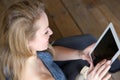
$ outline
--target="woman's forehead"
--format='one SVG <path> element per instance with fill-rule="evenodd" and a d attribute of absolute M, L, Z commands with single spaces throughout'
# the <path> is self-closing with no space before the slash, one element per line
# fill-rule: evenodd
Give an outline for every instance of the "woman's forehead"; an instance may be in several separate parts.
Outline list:
<path fill-rule="evenodd" d="M 35 26 L 42 29 L 43 28 L 47 28 L 49 25 L 48 18 L 45 12 L 41 13 L 41 16 L 39 16 L 39 17 L 38 21 L 37 19 L 34 25 Z"/>

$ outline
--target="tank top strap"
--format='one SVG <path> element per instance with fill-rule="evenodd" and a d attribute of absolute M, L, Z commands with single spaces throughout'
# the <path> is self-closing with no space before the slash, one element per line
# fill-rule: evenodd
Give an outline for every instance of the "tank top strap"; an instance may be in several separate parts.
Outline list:
<path fill-rule="evenodd" d="M 55 79 L 56 80 L 66 80 L 66 78 L 64 74 L 58 65 L 53 61 L 53 57 L 52 56 L 49 52 L 45 51 L 43 52 L 37 52 L 38 56 L 42 61 L 43 63 L 50 72 Z"/>

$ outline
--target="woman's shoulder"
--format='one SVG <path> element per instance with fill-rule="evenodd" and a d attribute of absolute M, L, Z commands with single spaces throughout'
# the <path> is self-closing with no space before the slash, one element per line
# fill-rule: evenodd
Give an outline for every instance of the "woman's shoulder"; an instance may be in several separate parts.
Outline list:
<path fill-rule="evenodd" d="M 30 59 L 29 57 L 25 63 L 25 67 L 23 71 L 23 75 L 25 79 L 25 80 L 48 80 L 45 76 L 51 75 L 49 73 L 40 59 L 37 58 L 37 56 L 31 56 Z M 52 78 L 50 79 L 49 77 L 49 80 L 55 80 Z M 45 78 L 46 78 L 47 79 L 45 79 Z M 24 79 L 23 78 L 23 80 L 24 80 Z"/>
<path fill-rule="evenodd" d="M 36 69 L 35 67 L 37 67 L 35 60 L 36 61 L 36 59 L 35 56 L 32 56 L 28 58 L 25 63 L 25 65 L 23 71 L 22 72 L 23 75 L 22 75 L 23 80 L 32 80 L 33 77 L 36 77 L 34 76 L 36 74 L 35 68 Z M 31 78 L 29 79 L 29 78 Z M 34 80 L 34 79 L 33 80 Z"/>

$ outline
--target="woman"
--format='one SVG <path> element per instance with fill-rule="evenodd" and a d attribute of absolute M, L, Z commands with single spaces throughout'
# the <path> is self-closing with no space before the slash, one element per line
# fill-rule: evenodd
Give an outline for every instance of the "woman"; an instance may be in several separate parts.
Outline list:
<path fill-rule="evenodd" d="M 66 80 L 66 79 L 63 73 L 57 65 L 52 61 L 52 56 L 54 59 L 55 60 L 63 60 L 78 59 L 83 58 L 78 54 L 80 54 L 80 50 L 76 50 L 65 48 L 69 56 L 65 54 L 58 57 L 57 51 L 56 53 L 51 55 L 50 53 L 46 51 L 48 48 L 50 35 L 53 33 L 49 27 L 49 24 L 47 16 L 45 12 L 44 13 L 44 8 L 43 4 L 39 2 L 39 0 L 32 1 L 28 0 L 26 1 L 19 2 L 15 4 L 8 8 L 4 14 L 1 24 L 2 24 L 0 28 L 1 32 L 0 45 L 0 63 L 1 71 L 0 80 Z M 87 76 L 87 80 L 107 80 L 110 78 L 110 74 L 107 74 L 108 71 L 110 67 L 110 61 L 106 61 L 106 60 L 101 62 L 94 68 L 91 64 L 91 68 Z M 55 50 L 56 52 L 58 48 L 55 48 Z M 62 57 L 65 56 L 67 57 Z M 39 53 L 39 57 L 38 55 Z M 96 74 L 97 72 L 97 76 Z"/>

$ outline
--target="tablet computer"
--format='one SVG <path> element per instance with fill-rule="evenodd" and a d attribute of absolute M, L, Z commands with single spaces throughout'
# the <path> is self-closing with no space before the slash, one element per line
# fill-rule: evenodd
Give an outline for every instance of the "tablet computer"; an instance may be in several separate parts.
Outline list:
<path fill-rule="evenodd" d="M 93 59 L 93 64 L 96 65 L 96 64 L 104 59 L 111 60 L 112 64 L 114 62 L 116 58 L 120 55 L 120 44 L 119 39 L 114 28 L 113 24 L 111 22 L 102 34 L 96 43 L 93 49 L 91 50 L 90 54 L 92 61 Z"/>

